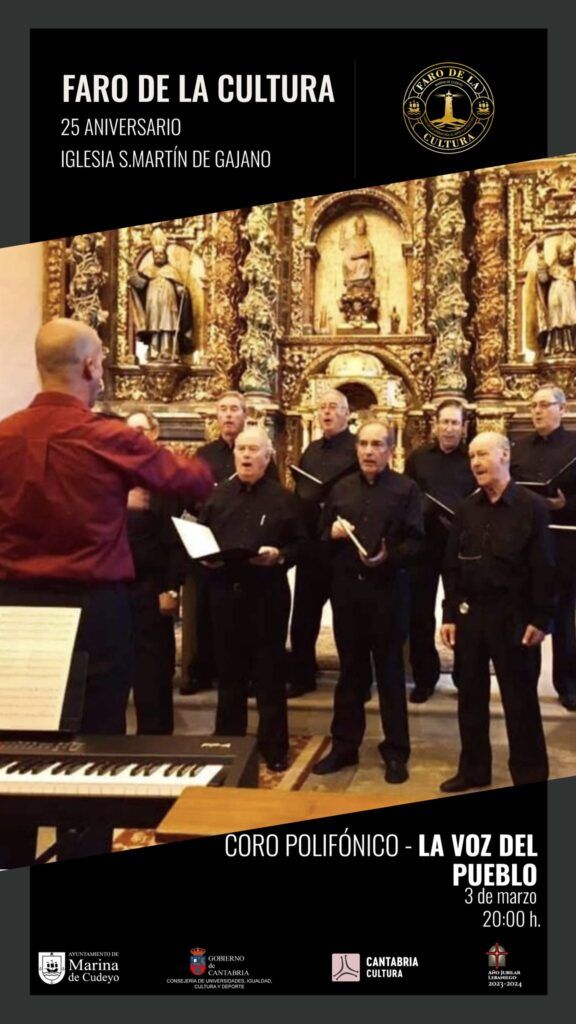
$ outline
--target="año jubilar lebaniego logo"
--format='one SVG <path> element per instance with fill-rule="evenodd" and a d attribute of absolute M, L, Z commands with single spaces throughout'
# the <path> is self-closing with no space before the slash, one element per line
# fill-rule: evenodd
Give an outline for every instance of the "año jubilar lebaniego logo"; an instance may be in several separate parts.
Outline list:
<path fill-rule="evenodd" d="M 404 120 L 412 136 L 423 146 L 437 152 L 452 152 L 469 149 L 478 144 L 486 135 L 492 126 L 494 115 L 494 99 L 488 83 L 476 70 L 458 62 L 443 62 L 426 67 L 414 77 L 405 92 L 403 102 Z"/>

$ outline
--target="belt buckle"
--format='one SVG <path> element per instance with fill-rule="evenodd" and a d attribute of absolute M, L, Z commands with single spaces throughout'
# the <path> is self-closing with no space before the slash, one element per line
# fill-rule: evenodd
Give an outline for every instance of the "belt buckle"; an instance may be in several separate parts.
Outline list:
<path fill-rule="evenodd" d="M 469 613 L 470 607 L 468 603 L 469 602 L 464 601 L 459 604 L 458 610 L 461 615 L 466 615 Z"/>

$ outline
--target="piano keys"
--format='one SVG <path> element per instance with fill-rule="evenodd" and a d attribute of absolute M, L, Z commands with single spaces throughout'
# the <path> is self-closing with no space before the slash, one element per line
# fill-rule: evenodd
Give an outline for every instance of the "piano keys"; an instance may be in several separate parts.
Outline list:
<path fill-rule="evenodd" d="M 227 737 L 165 736 L 80 736 L 74 739 L 51 742 L 26 739 L 0 740 L 0 817 L 16 824 L 79 826 L 97 821 L 119 827 L 155 827 L 184 788 L 204 786 L 258 786 L 258 759 L 254 741 L 247 738 Z"/>

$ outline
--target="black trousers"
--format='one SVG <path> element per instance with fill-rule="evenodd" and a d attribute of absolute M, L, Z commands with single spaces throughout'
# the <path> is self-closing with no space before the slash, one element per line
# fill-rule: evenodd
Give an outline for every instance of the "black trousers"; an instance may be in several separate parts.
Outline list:
<path fill-rule="evenodd" d="M 311 546 L 297 566 L 296 573 L 290 635 L 291 640 L 290 681 L 297 684 L 313 685 L 318 668 L 315 651 L 321 624 L 322 613 L 325 604 L 331 598 L 332 586 L 331 562 L 328 548 L 324 545 Z M 372 668 L 369 654 L 360 660 L 357 667 L 364 686 L 364 695 L 371 690 L 372 682 Z"/>
<path fill-rule="evenodd" d="M 436 625 L 435 610 L 437 593 L 440 576 L 440 568 L 431 562 L 421 562 L 410 567 L 409 574 L 411 593 L 411 605 L 409 647 L 409 653 L 414 682 L 417 687 L 432 690 L 437 684 L 440 674 L 440 661 L 435 642 Z"/>
<path fill-rule="evenodd" d="M 175 650 L 174 621 L 172 617 L 160 614 L 159 605 L 158 581 L 153 578 L 136 579 L 130 588 L 134 620 L 135 655 L 133 689 L 137 721 L 137 734 L 171 735 L 173 731 L 173 680 L 175 668 Z"/>
<path fill-rule="evenodd" d="M 365 681 L 361 672 L 368 654 L 373 660 L 377 684 L 384 741 L 380 748 L 385 760 L 407 761 L 410 754 L 403 648 L 409 626 L 409 589 L 406 574 L 381 580 L 354 578 L 336 580 L 333 591 L 334 632 L 340 660 L 340 673 L 335 692 L 332 728 L 333 747 L 338 753 L 353 754 L 360 748 L 365 729 Z"/>
<path fill-rule="evenodd" d="M 219 682 L 216 728 L 216 735 L 246 735 L 248 684 L 252 680 L 259 715 L 258 742 L 261 753 L 268 762 L 284 758 L 288 749 L 287 710 L 284 675 L 285 649 L 290 603 L 290 591 L 285 575 L 276 575 L 268 580 L 263 576 L 249 583 L 235 583 L 225 580 L 210 581 L 210 597 L 215 636 L 216 660 Z"/>
<path fill-rule="evenodd" d="M 479 784 L 488 784 L 491 779 L 491 750 L 489 738 L 490 657 L 493 661 L 502 697 L 509 745 L 509 768 L 514 784 L 544 781 L 548 778 L 548 761 L 537 693 L 539 662 L 539 648 L 526 648 L 520 642 L 528 621 L 518 610 L 500 605 L 485 607 L 471 606 L 467 615 L 458 614 L 456 644 L 460 652 L 459 671 L 458 712 L 461 743 L 460 772 Z"/>
<path fill-rule="evenodd" d="M 196 590 L 196 607 L 195 611 L 196 627 L 196 649 L 189 670 L 190 682 L 198 682 L 211 685 L 217 674 L 214 644 L 214 635 L 210 599 L 210 586 L 204 571 L 197 569 L 194 577 Z"/>
<path fill-rule="evenodd" d="M 435 641 L 436 631 L 436 620 L 435 616 L 437 593 L 441 575 L 441 566 L 431 561 L 423 561 L 410 566 L 408 571 L 410 582 L 410 613 L 409 656 L 415 686 L 423 689 L 434 690 L 440 677 L 441 665 Z M 458 660 L 455 654 L 452 674 L 454 685 L 458 687 Z"/>
<path fill-rule="evenodd" d="M 85 734 L 115 735 L 125 733 L 125 714 L 129 690 L 132 681 L 133 647 L 132 615 L 127 588 L 122 584 L 113 584 L 78 586 L 71 582 L 45 582 L 25 583 L 0 580 L 0 604 L 34 607 L 81 607 L 81 613 L 75 648 L 88 654 L 87 684 L 81 730 Z M 12 828 L 7 822 L 0 824 L 0 867 L 26 866 L 34 861 L 36 846 L 36 828 Z M 86 856 L 109 852 L 112 844 L 112 828 L 97 825 L 77 840 L 63 858 Z M 58 829 L 58 841 L 70 840 L 70 830 Z M 95 805 L 95 822 L 99 811 Z"/>
<path fill-rule="evenodd" d="M 560 577 L 558 581 L 558 600 L 552 635 L 553 673 L 553 684 L 560 697 L 569 697 L 576 698 L 576 630 L 575 625 L 576 603 L 576 575 L 560 573 Z"/>
<path fill-rule="evenodd" d="M 291 682 L 306 685 L 314 683 L 317 667 L 315 649 L 320 629 L 323 607 L 330 597 L 331 585 L 331 570 L 329 556 L 323 545 L 310 546 L 296 570 L 293 610 L 290 633 L 291 645 L 290 674 Z"/>

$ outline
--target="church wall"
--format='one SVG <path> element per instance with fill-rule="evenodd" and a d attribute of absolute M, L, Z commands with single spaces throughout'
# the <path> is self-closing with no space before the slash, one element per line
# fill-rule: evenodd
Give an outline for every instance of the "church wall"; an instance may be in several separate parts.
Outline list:
<path fill-rule="evenodd" d="M 40 243 L 0 249 L 0 309 L 2 313 L 2 331 L 0 339 L 0 419 L 28 403 L 37 391 L 37 380 L 33 349 L 34 338 L 42 319 L 43 247 Z"/>

